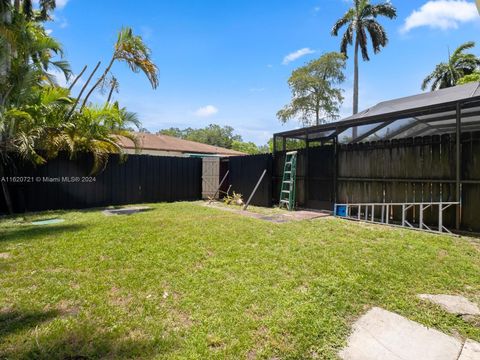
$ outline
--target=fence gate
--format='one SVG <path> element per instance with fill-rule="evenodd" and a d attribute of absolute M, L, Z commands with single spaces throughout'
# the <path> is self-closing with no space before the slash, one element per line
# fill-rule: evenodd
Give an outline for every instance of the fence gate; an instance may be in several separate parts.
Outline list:
<path fill-rule="evenodd" d="M 208 158 L 203 158 L 202 173 L 202 198 L 206 199 L 214 196 L 216 191 L 218 188 L 220 180 L 220 158 L 206 157 Z"/>

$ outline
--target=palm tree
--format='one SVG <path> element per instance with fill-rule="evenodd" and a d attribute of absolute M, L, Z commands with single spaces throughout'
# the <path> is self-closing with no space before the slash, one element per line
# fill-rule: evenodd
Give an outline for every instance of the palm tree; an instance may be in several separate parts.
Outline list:
<path fill-rule="evenodd" d="M 9 24 L 3 24 L 0 28 L 0 34 L 4 35 L 3 42 L 0 42 L 0 50 L 9 49 L 0 52 L 0 63 L 8 61 L 8 66 L 0 76 L 0 105 L 7 105 L 14 102 L 17 106 L 21 106 L 21 96 L 25 99 L 25 95 L 30 93 L 26 89 L 41 83 L 46 83 L 51 85 L 55 83 L 55 78 L 48 72 L 53 68 L 60 69 L 68 80 L 71 74 L 71 72 L 68 62 L 61 60 L 54 60 L 54 56 L 58 55 L 63 56 L 62 45 L 46 33 L 45 29 L 38 23 L 28 21 L 21 15 L 15 13 L 14 20 Z"/>
<path fill-rule="evenodd" d="M 94 90 L 104 82 L 109 74 L 113 65 L 117 61 L 122 61 L 126 62 L 132 71 L 136 73 L 142 71 L 147 77 L 153 89 L 156 89 L 158 85 L 158 69 L 151 59 L 151 51 L 145 44 L 140 36 L 134 35 L 132 29 L 128 27 L 124 27 L 120 32 L 115 46 L 113 55 L 108 65 L 103 74 L 92 87 L 86 96 L 82 104 L 81 109 L 83 109 Z"/>
<path fill-rule="evenodd" d="M 52 11 L 56 8 L 56 0 L 38 0 L 39 10 L 34 10 L 34 6 L 35 1 L 29 0 L 14 0 L 13 8 L 16 13 L 22 12 L 28 20 L 41 21 L 45 21 L 50 19 L 49 14 Z"/>
<path fill-rule="evenodd" d="M 361 50 L 363 61 L 370 61 L 367 47 L 368 37 L 367 32 L 370 36 L 375 55 L 380 52 L 382 47 L 386 46 L 388 42 L 388 38 L 385 30 L 381 24 L 377 21 L 377 16 L 384 16 L 390 19 L 396 18 L 397 13 L 395 7 L 389 2 L 372 5 L 369 0 L 354 0 L 354 6 L 347 11 L 344 16 L 335 23 L 331 32 L 333 36 L 338 36 L 339 31 L 343 26 L 348 26 L 342 38 L 340 50 L 346 57 L 348 45 L 353 45 L 354 41 L 354 83 L 353 106 L 353 114 L 358 113 L 359 91 L 359 75 L 358 52 Z"/>
<path fill-rule="evenodd" d="M 130 139 L 138 149 L 138 140 L 135 134 L 128 130 L 132 124 L 139 129 L 140 123 L 136 114 L 128 111 L 124 108 L 120 108 L 119 103 L 114 103 L 101 106 L 86 107 L 82 112 L 76 112 L 72 118 L 69 126 L 65 127 L 65 133 L 68 139 L 63 143 L 68 146 L 68 150 L 72 156 L 81 152 L 91 153 L 93 156 L 93 166 L 91 170 L 91 174 L 95 174 L 103 171 L 108 162 L 109 154 L 120 154 L 121 159 L 125 158 L 123 147 L 120 144 L 120 137 Z"/>
<path fill-rule="evenodd" d="M 458 81 L 464 77 L 472 74 L 479 70 L 480 66 L 480 58 L 473 54 L 464 52 L 475 47 L 475 42 L 471 41 L 459 46 L 448 59 L 446 63 L 442 62 L 436 66 L 435 70 L 424 79 L 422 85 L 422 90 L 426 90 L 429 84 L 432 91 L 457 85 Z"/>

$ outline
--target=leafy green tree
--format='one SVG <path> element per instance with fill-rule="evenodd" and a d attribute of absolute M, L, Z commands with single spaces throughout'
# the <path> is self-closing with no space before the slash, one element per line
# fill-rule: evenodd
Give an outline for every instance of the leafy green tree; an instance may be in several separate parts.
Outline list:
<path fill-rule="evenodd" d="M 458 84 L 459 80 L 466 76 L 470 75 L 479 70 L 480 66 L 480 58 L 471 53 L 466 53 L 466 51 L 475 47 L 475 42 L 471 41 L 459 46 L 449 57 L 447 63 L 443 62 L 437 65 L 434 71 L 425 78 L 422 84 L 422 90 L 426 90 L 430 86 L 431 91 L 455 86 Z"/>
<path fill-rule="evenodd" d="M 270 152 L 267 146 L 257 146 L 255 143 L 251 142 L 246 142 L 235 140 L 234 140 L 232 144 L 232 149 L 238 151 L 242 152 L 246 154 L 253 155 L 266 153 Z"/>
<path fill-rule="evenodd" d="M 215 146 L 223 147 L 231 150 L 234 141 L 242 141 L 242 137 L 240 135 L 234 134 L 234 129 L 229 126 L 222 126 L 215 124 L 211 124 L 204 128 L 196 129 L 189 128 L 182 130 L 175 128 L 166 129 L 158 132 L 160 134 L 172 136 L 187 140 L 194 141 Z"/>
<path fill-rule="evenodd" d="M 157 134 L 167 135 L 187 140 L 194 141 L 214 146 L 217 146 L 242 152 L 249 154 L 259 154 L 271 152 L 269 145 L 259 146 L 252 142 L 244 142 L 241 136 L 234 133 L 234 129 L 229 126 L 222 127 L 211 123 L 209 126 L 199 129 L 194 129 L 190 128 L 182 129 L 173 127 L 159 131 Z"/>
<path fill-rule="evenodd" d="M 301 140 L 293 139 L 286 139 L 285 145 L 286 151 L 304 149 L 306 146 L 305 141 Z M 268 148 L 268 152 L 273 152 L 273 138 L 271 138 L 265 147 Z M 280 139 L 277 140 L 277 144 L 276 148 L 278 152 L 282 150 L 282 145 Z"/>
<path fill-rule="evenodd" d="M 457 84 L 460 85 L 472 82 L 480 82 L 480 71 L 477 71 L 469 75 L 467 75 L 458 80 Z"/>
<path fill-rule="evenodd" d="M 396 8 L 389 2 L 372 5 L 369 0 L 354 0 L 354 5 L 345 13 L 343 17 L 336 22 L 331 32 L 333 36 L 338 36 L 340 29 L 346 26 L 346 30 L 342 37 L 340 51 L 347 57 L 347 49 L 349 45 L 354 45 L 354 78 L 353 101 L 353 114 L 358 113 L 359 93 L 359 50 L 361 50 L 363 61 L 370 61 L 368 51 L 368 35 L 370 36 L 373 48 L 375 54 L 379 53 L 383 47 L 387 46 L 388 40 L 387 33 L 383 27 L 377 20 L 378 16 L 383 16 L 392 19 L 396 18 L 397 14 Z"/>
<path fill-rule="evenodd" d="M 172 127 L 171 128 L 160 130 L 157 134 L 165 135 L 183 139 L 185 139 L 185 130 L 182 130 L 178 128 Z"/>
<path fill-rule="evenodd" d="M 279 120 L 284 123 L 293 118 L 299 117 L 304 126 L 313 125 L 318 125 L 326 121 L 326 119 L 333 120 L 338 117 L 339 108 L 343 100 L 342 91 L 338 86 L 345 80 L 344 71 L 346 64 L 344 55 L 334 52 L 325 54 L 321 57 L 308 63 L 304 66 L 294 70 L 288 81 L 292 94 L 292 102 L 276 113 Z"/>

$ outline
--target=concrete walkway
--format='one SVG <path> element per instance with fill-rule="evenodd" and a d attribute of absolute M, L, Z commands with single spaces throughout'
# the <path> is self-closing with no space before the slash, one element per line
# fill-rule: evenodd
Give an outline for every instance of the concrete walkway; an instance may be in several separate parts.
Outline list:
<path fill-rule="evenodd" d="M 353 332 L 349 338 L 347 347 L 340 352 L 340 358 L 347 360 L 480 360 L 480 343 L 469 340 L 464 342 L 458 339 L 422 325 L 407 319 L 399 315 L 380 308 L 373 308 L 360 318 L 353 326 Z"/>

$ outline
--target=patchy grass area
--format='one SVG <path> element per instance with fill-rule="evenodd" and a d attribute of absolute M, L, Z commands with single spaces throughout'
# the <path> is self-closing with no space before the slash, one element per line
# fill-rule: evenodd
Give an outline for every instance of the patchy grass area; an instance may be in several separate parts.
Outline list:
<path fill-rule="evenodd" d="M 247 209 L 248 212 L 269 216 L 274 215 L 278 215 L 287 214 L 290 212 L 284 208 L 280 208 L 277 206 L 269 208 L 249 205 Z M 228 204 L 222 201 L 214 201 L 208 206 L 222 208 L 239 211 L 242 211 L 244 205 Z M 199 202 L 197 203 L 206 205 L 206 202 Z"/>
<path fill-rule="evenodd" d="M 330 219 L 274 224 L 191 203 L 152 205 L 154 210 L 129 216 L 103 216 L 99 210 L 31 215 L 27 221 L 61 215 L 65 223 L 40 227 L 31 226 L 20 218 L 2 219 L 0 226 L 0 358 L 133 358 L 264 359 L 335 358 L 338 350 L 344 346 L 353 320 L 372 306 L 379 306 L 445 332 L 480 340 L 479 319 L 467 322 L 417 298 L 418 293 L 441 293 L 462 294 L 473 300 L 480 301 L 480 250 L 473 243 L 463 239 Z"/>

